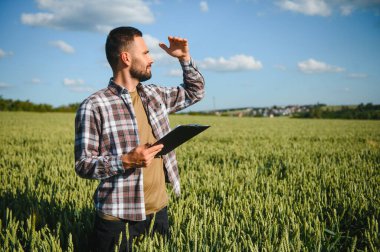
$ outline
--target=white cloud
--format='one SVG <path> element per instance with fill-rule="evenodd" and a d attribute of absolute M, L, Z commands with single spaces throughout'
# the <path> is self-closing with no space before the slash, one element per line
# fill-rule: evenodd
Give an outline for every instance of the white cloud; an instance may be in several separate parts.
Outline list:
<path fill-rule="evenodd" d="M 159 43 L 160 41 L 156 38 L 148 34 L 144 34 L 143 37 L 143 38 L 149 50 L 150 54 L 154 61 L 157 61 L 163 59 L 166 55 L 166 53 L 159 47 Z"/>
<path fill-rule="evenodd" d="M 21 22 L 26 25 L 73 30 L 80 30 L 91 31 L 108 32 L 112 27 L 129 25 L 133 23 L 148 24 L 154 22 L 154 17 L 147 3 L 141 0 L 68 0 L 64 1 L 56 0 L 37 0 L 38 8 L 43 11 L 36 13 L 23 13 L 21 16 Z"/>
<path fill-rule="evenodd" d="M 55 47 L 66 53 L 71 54 L 75 52 L 75 50 L 72 46 L 65 42 L 61 40 L 57 40 L 55 41 L 51 41 L 50 44 Z"/>
<path fill-rule="evenodd" d="M 183 75 L 183 71 L 180 69 L 172 69 L 165 75 L 173 77 L 181 77 Z"/>
<path fill-rule="evenodd" d="M 237 71 L 254 70 L 258 70 L 262 68 L 263 67 L 261 62 L 255 59 L 254 57 L 245 55 L 236 55 L 231 57 L 228 59 L 223 58 L 225 57 L 221 57 L 217 59 L 213 58 L 206 58 L 198 64 L 201 68 L 213 71 L 219 71 L 230 72 Z"/>
<path fill-rule="evenodd" d="M 360 79 L 367 78 L 368 76 L 367 74 L 363 73 L 352 73 L 348 74 L 348 77 L 351 78 L 356 79 Z"/>
<path fill-rule="evenodd" d="M 4 82 L 0 82 L 0 89 L 12 87 L 10 86 L 13 86 L 9 84 Z"/>
<path fill-rule="evenodd" d="M 80 86 L 84 85 L 84 80 L 80 79 L 74 79 L 64 78 L 63 83 L 66 86 Z"/>
<path fill-rule="evenodd" d="M 347 16 L 351 14 L 358 9 L 369 10 L 374 12 L 378 15 L 380 11 L 380 1 L 378 0 L 322 0 L 277 0 L 276 4 L 281 8 L 288 11 L 296 12 L 312 16 L 330 16 L 335 10 L 339 12 L 342 16 Z"/>
<path fill-rule="evenodd" d="M 266 16 L 266 12 L 262 11 L 258 11 L 257 13 L 256 11 L 256 16 L 258 17 L 262 17 Z"/>
<path fill-rule="evenodd" d="M 274 68 L 278 69 L 279 70 L 283 71 L 287 70 L 286 66 L 285 65 L 277 64 L 273 66 L 275 67 Z"/>
<path fill-rule="evenodd" d="M 155 62 L 166 63 L 170 63 L 178 61 L 174 58 L 168 55 L 159 45 L 160 40 L 148 34 L 144 34 L 143 37 L 146 44 L 150 52 L 151 57 L 152 57 Z"/>
<path fill-rule="evenodd" d="M 340 10 L 342 15 L 344 16 L 348 16 L 349 15 L 354 11 L 354 7 L 351 5 L 342 5 L 341 7 L 340 5 Z"/>
<path fill-rule="evenodd" d="M 374 11 L 378 13 L 380 9 L 380 1 L 378 0 L 335 0 L 331 2 L 336 5 L 342 10 L 340 11 L 344 10 L 347 14 L 351 9 L 351 13 L 352 12 L 357 9 L 361 9 Z M 341 13 L 344 15 L 343 11 Z"/>
<path fill-rule="evenodd" d="M 200 4 L 200 8 L 201 12 L 208 12 L 209 8 L 208 7 L 208 3 L 205 1 L 201 1 Z"/>
<path fill-rule="evenodd" d="M 94 92 L 94 89 L 92 87 L 86 86 L 73 86 L 75 87 L 70 87 L 70 91 L 76 92 L 79 93 L 89 93 Z"/>
<path fill-rule="evenodd" d="M 39 12 L 41 13 L 29 14 L 23 13 L 21 16 L 21 20 L 23 24 L 25 24 L 33 26 L 53 26 L 55 15 L 51 13 L 43 13 Z"/>
<path fill-rule="evenodd" d="M 351 15 L 354 11 L 359 10 L 369 11 L 373 12 L 377 17 L 380 13 L 380 1 L 378 0 L 331 0 L 331 6 L 336 6 L 340 12 L 341 16 L 346 16 Z"/>
<path fill-rule="evenodd" d="M 282 8 L 282 9 L 301 13 L 307 15 L 313 16 L 317 15 L 322 16 L 329 16 L 331 13 L 331 9 L 329 5 L 323 0 L 282 0 L 276 3 Z"/>
<path fill-rule="evenodd" d="M 37 78 L 34 78 L 30 81 L 34 84 L 38 84 L 42 83 L 41 79 Z"/>
<path fill-rule="evenodd" d="M 64 78 L 63 83 L 64 85 L 68 87 L 70 91 L 83 93 L 87 93 L 94 92 L 94 89 L 91 87 L 87 85 L 85 85 L 85 81 L 81 79 L 76 79 Z"/>
<path fill-rule="evenodd" d="M 0 59 L 5 57 L 8 56 L 13 56 L 13 52 L 11 51 L 7 52 L 1 49 L 0 50 Z"/>
<path fill-rule="evenodd" d="M 324 62 L 318 61 L 312 58 L 305 61 L 303 61 L 298 63 L 298 67 L 302 72 L 307 73 L 318 73 L 333 72 L 337 73 L 338 72 L 342 72 L 346 69 L 336 66 L 329 65 Z"/>

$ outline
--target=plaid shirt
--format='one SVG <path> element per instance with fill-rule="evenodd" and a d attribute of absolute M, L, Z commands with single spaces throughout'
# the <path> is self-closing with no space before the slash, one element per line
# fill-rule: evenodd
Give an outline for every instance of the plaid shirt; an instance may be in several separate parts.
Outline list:
<path fill-rule="evenodd" d="M 123 219 L 137 221 L 146 220 L 143 185 L 143 168 L 124 169 L 122 163 L 121 156 L 139 145 L 138 127 L 130 95 L 126 89 L 118 85 L 111 79 L 108 87 L 98 91 L 83 101 L 77 112 L 75 120 L 75 170 L 80 177 L 101 180 L 94 194 L 95 208 L 99 211 Z M 168 114 L 183 109 L 200 100 L 204 95 L 204 80 L 192 60 L 188 62 L 181 62 L 183 72 L 184 84 L 177 87 L 161 87 L 154 85 L 138 85 L 137 89 L 145 108 L 154 136 L 158 139 L 170 131 Z M 180 184 L 178 168 L 175 153 L 173 151 L 163 156 L 165 173 L 171 184 L 176 195 L 180 195 Z"/>

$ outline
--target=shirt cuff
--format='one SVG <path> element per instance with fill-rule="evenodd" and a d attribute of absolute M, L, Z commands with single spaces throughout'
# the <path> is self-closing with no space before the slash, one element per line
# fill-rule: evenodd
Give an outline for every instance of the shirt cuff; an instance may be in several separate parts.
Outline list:
<path fill-rule="evenodd" d="M 111 170 L 117 174 L 121 174 L 125 172 L 125 170 L 123 166 L 121 155 L 119 157 L 118 155 L 115 159 L 111 160 Z"/>
<path fill-rule="evenodd" d="M 190 61 L 180 61 L 180 62 L 182 69 L 184 72 L 191 71 L 194 69 L 198 69 L 197 68 L 192 58 L 190 58 Z"/>
<path fill-rule="evenodd" d="M 180 63 L 183 68 L 189 67 L 189 66 L 193 65 L 193 61 L 191 57 L 189 61 L 181 61 L 180 59 Z"/>

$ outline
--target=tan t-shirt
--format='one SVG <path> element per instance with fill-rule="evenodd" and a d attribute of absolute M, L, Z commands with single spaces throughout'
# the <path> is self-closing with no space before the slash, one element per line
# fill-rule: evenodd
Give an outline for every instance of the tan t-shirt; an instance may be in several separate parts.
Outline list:
<path fill-rule="evenodd" d="M 146 215 L 154 213 L 160 210 L 168 204 L 168 199 L 165 182 L 165 177 L 162 158 L 155 158 L 149 166 L 142 169 L 143 173 L 144 198 L 145 202 L 145 207 Z M 138 133 L 140 141 L 140 144 L 150 143 L 151 144 L 155 142 L 156 140 L 153 134 L 151 126 L 148 120 L 147 115 L 137 91 L 133 92 L 130 92 L 134 109 L 136 116 L 138 128 Z"/>

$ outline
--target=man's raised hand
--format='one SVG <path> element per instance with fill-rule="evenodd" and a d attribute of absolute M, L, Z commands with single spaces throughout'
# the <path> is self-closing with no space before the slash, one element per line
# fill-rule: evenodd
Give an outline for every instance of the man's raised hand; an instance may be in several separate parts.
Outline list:
<path fill-rule="evenodd" d="M 177 58 L 182 61 L 190 61 L 190 56 L 188 43 L 187 39 L 176 37 L 169 36 L 168 38 L 169 42 L 169 47 L 163 43 L 159 43 L 159 46 L 164 50 L 170 55 Z"/>

